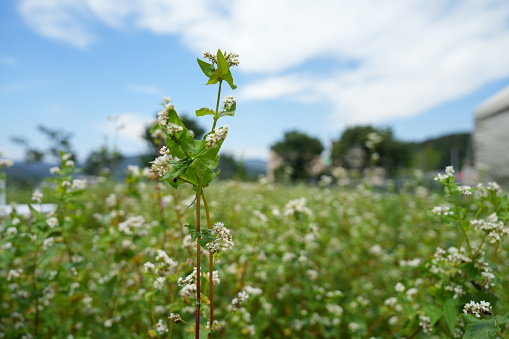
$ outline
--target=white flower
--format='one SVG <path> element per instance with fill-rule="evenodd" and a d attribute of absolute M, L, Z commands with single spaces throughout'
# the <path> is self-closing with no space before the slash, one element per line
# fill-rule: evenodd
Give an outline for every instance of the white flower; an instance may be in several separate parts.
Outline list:
<path fill-rule="evenodd" d="M 58 173 L 60 170 L 60 168 L 58 167 L 51 167 L 50 169 L 50 173 L 53 174 L 58 174 Z"/>
<path fill-rule="evenodd" d="M 32 201 L 34 201 L 38 203 L 41 203 L 43 196 L 43 194 L 39 191 L 41 190 L 35 190 L 32 195 Z"/>
<path fill-rule="evenodd" d="M 460 186 L 459 185 L 458 190 L 461 192 L 465 195 L 470 195 L 472 194 L 471 189 L 471 187 L 466 185 L 462 186 Z"/>
<path fill-rule="evenodd" d="M 54 228 L 54 227 L 58 226 L 59 223 L 57 218 L 55 217 L 51 217 L 47 218 L 46 222 L 50 228 Z"/>
<path fill-rule="evenodd" d="M 400 282 L 398 282 L 395 286 L 395 288 L 396 292 L 401 293 L 405 291 L 405 286 Z"/>
<path fill-rule="evenodd" d="M 492 311 L 492 307 L 489 302 L 484 301 L 484 300 L 478 303 L 471 301 L 468 303 L 464 305 L 464 310 L 463 310 L 465 314 L 472 314 L 476 316 L 474 317 L 480 318 L 481 313 L 482 314 L 490 314 Z"/>
<path fill-rule="evenodd" d="M 166 278 L 164 277 L 158 277 L 154 282 L 154 289 L 159 290 L 161 290 L 163 288 L 166 281 Z"/>

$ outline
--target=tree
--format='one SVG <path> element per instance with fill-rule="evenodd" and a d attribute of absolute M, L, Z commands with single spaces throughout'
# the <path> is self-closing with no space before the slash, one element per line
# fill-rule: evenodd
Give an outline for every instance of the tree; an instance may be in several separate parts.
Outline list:
<path fill-rule="evenodd" d="M 356 126 L 346 129 L 338 140 L 333 142 L 331 154 L 331 158 L 334 164 L 343 166 L 349 168 L 350 166 L 347 160 L 349 153 L 353 148 L 361 149 L 363 156 L 360 167 L 363 168 L 369 167 L 371 163 L 370 161 L 371 153 L 374 149 L 379 156 L 378 164 L 385 168 L 389 175 L 394 175 L 397 169 L 401 167 L 409 167 L 411 158 L 410 155 L 410 148 L 407 143 L 396 141 L 391 128 L 383 129 L 377 129 L 371 126 Z M 371 133 L 376 133 L 381 137 L 381 141 L 372 147 L 368 147 L 369 143 L 369 138 Z"/>
<path fill-rule="evenodd" d="M 39 132 L 43 133 L 49 141 L 50 145 L 47 149 L 35 148 L 25 136 L 12 136 L 11 141 L 19 145 L 25 149 L 25 161 L 29 163 L 40 162 L 50 157 L 56 159 L 60 159 L 60 151 L 72 154 L 71 159 L 75 161 L 75 157 L 70 140 L 72 137 L 72 133 L 62 130 L 49 128 L 39 124 L 38 128 Z"/>
<path fill-rule="evenodd" d="M 313 162 L 318 159 L 324 148 L 321 142 L 316 138 L 311 137 L 303 133 L 296 131 L 290 131 L 285 133 L 283 140 L 275 144 L 270 148 L 282 159 L 282 167 L 291 167 L 293 170 L 290 176 L 293 182 L 300 180 L 309 178 L 310 174 L 310 169 Z"/>
<path fill-rule="evenodd" d="M 109 170 L 112 175 L 114 171 L 116 163 L 124 158 L 122 154 L 115 150 L 110 151 L 106 146 L 102 145 L 99 150 L 91 152 L 87 158 L 84 165 L 83 170 L 84 174 L 94 175 L 98 175 L 105 168 Z"/>

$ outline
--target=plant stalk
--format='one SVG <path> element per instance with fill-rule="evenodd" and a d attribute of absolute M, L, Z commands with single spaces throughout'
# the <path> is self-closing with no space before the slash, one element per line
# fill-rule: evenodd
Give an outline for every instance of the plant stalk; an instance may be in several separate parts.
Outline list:
<path fill-rule="evenodd" d="M 195 333 L 195 338 L 199 339 L 200 321 L 200 316 L 201 294 L 201 276 L 200 267 L 201 269 L 200 246 L 201 246 L 197 241 L 197 279 L 196 284 L 197 292 L 196 314 Z M 201 176 L 198 180 L 198 184 L 196 196 L 196 222 L 197 232 L 201 232 L 200 217 L 200 210 L 201 200 L 200 202 L 202 187 L 202 179 Z"/>

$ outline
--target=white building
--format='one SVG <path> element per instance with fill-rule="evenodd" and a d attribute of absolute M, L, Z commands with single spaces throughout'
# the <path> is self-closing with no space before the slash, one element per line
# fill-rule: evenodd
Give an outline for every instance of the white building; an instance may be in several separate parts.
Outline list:
<path fill-rule="evenodd" d="M 482 176 L 483 168 L 486 167 L 487 180 L 493 180 L 505 186 L 509 183 L 509 85 L 502 90 L 484 102 L 476 108 L 475 113 L 474 144 L 474 154 L 476 166 Z"/>

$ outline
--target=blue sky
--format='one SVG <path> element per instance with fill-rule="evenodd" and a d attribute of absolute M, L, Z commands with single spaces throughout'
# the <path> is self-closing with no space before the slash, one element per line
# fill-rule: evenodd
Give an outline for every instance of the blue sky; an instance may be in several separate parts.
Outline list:
<path fill-rule="evenodd" d="M 73 132 L 72 142 L 81 160 L 107 140 L 110 146 L 115 138 L 119 149 L 126 155 L 140 154 L 146 148 L 139 134 L 158 110 L 162 95 L 170 96 L 178 112 L 192 115 L 197 108 L 215 105 L 217 87 L 204 86 L 205 79 L 195 61 L 206 50 L 233 50 L 240 54 L 240 66 L 232 70 L 238 89 L 223 91 L 223 96 L 231 94 L 237 99 L 237 115 L 220 121 L 231 126 L 224 149 L 247 158 L 267 158 L 270 145 L 281 139 L 285 131 L 296 129 L 317 137 L 328 146 L 348 125 L 367 124 L 392 128 L 399 139 L 420 140 L 449 133 L 472 130 L 474 108 L 509 83 L 509 3 L 505 1 L 363 1 L 315 1 L 301 0 L 261 1 L 77 0 L 20 0 L 0 2 L 0 149 L 7 158 L 20 159 L 23 150 L 10 141 L 11 136 L 26 136 L 34 145 L 44 145 L 45 140 L 37 130 L 38 124 Z M 119 114 L 124 128 L 116 134 L 107 117 Z M 199 118 L 200 123 L 208 129 L 212 121 L 207 118 Z"/>

